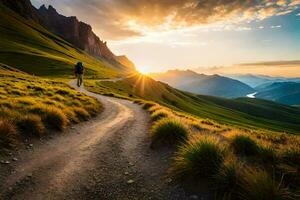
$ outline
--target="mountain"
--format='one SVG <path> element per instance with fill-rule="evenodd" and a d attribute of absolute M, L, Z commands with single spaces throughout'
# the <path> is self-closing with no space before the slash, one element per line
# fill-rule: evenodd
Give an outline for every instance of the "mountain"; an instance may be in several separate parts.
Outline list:
<path fill-rule="evenodd" d="M 291 133 L 299 133 L 300 127 L 299 123 L 300 117 L 300 110 L 295 107 L 287 106 L 264 100 L 243 98 L 232 100 L 222 98 L 192 94 L 175 89 L 166 84 L 154 80 L 146 77 L 135 77 L 131 77 L 121 81 L 115 82 L 97 82 L 94 80 L 87 81 L 86 86 L 91 90 L 96 90 L 107 93 L 122 93 L 123 96 L 141 98 L 157 102 L 170 108 L 184 112 L 199 117 L 212 119 L 225 124 L 231 124 L 236 126 L 257 129 L 263 128 L 278 131 L 285 131 Z M 12 70 L 17 69 L 32 74 L 49 77 L 53 79 L 62 78 L 70 78 L 73 70 L 73 64 L 80 60 L 84 62 L 86 66 L 87 72 L 86 76 L 96 79 L 101 78 L 109 78 L 126 76 L 130 72 L 127 67 L 112 64 L 101 58 L 96 58 L 83 51 L 47 30 L 38 23 L 17 13 L 0 3 L 0 55 L 1 69 L 8 69 Z M 186 76 L 195 78 L 207 76 L 187 71 Z"/>
<path fill-rule="evenodd" d="M 86 77 L 105 78 L 121 76 L 125 73 L 130 73 L 132 70 L 120 64 L 112 64 L 112 62 L 108 62 L 106 58 L 92 56 L 56 35 L 50 32 L 34 20 L 32 20 L 31 16 L 40 16 L 35 14 L 38 11 L 31 5 L 30 1 L 24 0 L 17 1 L 13 0 L 8 1 L 0 0 L 0 62 L 7 65 L 32 74 L 44 76 L 60 76 L 64 77 L 72 75 L 73 68 L 74 64 L 80 60 L 85 64 L 87 70 Z"/>
<path fill-rule="evenodd" d="M 265 84 L 260 86 L 256 88 L 258 92 L 255 96 L 258 98 L 266 99 L 285 104 L 292 105 L 296 105 L 300 104 L 300 83 L 292 82 L 274 82 L 276 83 Z"/>
<path fill-rule="evenodd" d="M 274 77 L 263 75 L 256 75 L 248 74 L 242 75 L 244 74 L 238 75 L 240 74 L 236 74 L 232 75 L 226 75 L 226 77 L 232 78 L 240 81 L 254 88 L 260 85 L 273 83 L 276 82 L 285 82 L 289 81 L 294 82 L 300 82 L 300 78 L 290 78 L 278 77 Z"/>
<path fill-rule="evenodd" d="M 40 20 L 40 16 L 39 16 L 36 8 L 32 6 L 31 2 L 28 0 L 0 0 L 0 4 L 1 3 L 7 7 L 14 11 L 23 17 L 27 19 L 32 19 L 37 22 L 41 21 Z"/>
<path fill-rule="evenodd" d="M 122 55 L 121 56 L 117 56 L 115 57 L 118 62 L 122 64 L 122 65 L 127 67 L 133 69 L 135 68 L 135 64 L 130 60 L 126 57 L 128 56 Z"/>
<path fill-rule="evenodd" d="M 209 75 L 199 74 L 190 70 L 184 71 L 176 70 L 172 70 L 164 73 L 158 73 L 149 75 L 155 79 L 159 81 L 165 82 L 174 87 L 182 90 L 198 94 L 231 98 L 242 97 L 248 94 L 255 92 L 255 90 L 249 86 L 239 81 L 225 77 L 217 75 Z"/>
<path fill-rule="evenodd" d="M 107 46 L 106 42 L 101 40 L 93 31 L 91 26 L 85 23 L 78 20 L 76 16 L 68 17 L 64 16 L 58 13 L 51 5 L 47 8 L 43 4 L 38 10 L 31 4 L 30 0 L 0 0 L 2 3 L 25 18 L 30 19 L 41 25 L 49 31 L 57 35 L 73 45 L 78 48 L 85 51 L 91 55 L 97 57 L 105 58 L 106 60 L 115 65 L 121 64 L 117 58 Z"/>
<path fill-rule="evenodd" d="M 79 21 L 76 16 L 68 17 L 64 16 L 60 14 L 50 5 L 49 5 L 48 9 L 43 5 L 38 9 L 38 13 L 41 19 L 41 24 L 45 27 L 50 31 L 61 37 L 72 44 L 94 56 L 104 57 L 109 60 L 114 60 L 115 56 L 107 46 L 107 43 L 99 39 L 93 31 L 91 26 L 85 23 Z"/>
<path fill-rule="evenodd" d="M 201 95 L 197 95 L 175 89 L 167 84 L 155 80 L 148 76 L 136 75 L 116 82 L 106 81 L 88 83 L 86 86 L 90 91 L 106 95 L 129 99 L 142 99 L 159 103 L 161 105 L 166 106 L 172 109 L 186 113 L 206 119 L 212 119 L 223 124 L 227 124 L 241 127 L 245 127 L 253 129 L 267 129 L 277 131 L 283 131 L 298 134 L 300 131 L 300 126 L 299 122 L 300 118 L 300 109 L 266 100 L 245 98 L 228 99 L 217 97 Z"/>

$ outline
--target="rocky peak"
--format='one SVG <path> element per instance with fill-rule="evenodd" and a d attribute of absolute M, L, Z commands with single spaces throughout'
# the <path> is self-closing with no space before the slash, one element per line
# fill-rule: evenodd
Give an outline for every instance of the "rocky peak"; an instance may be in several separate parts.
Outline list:
<path fill-rule="evenodd" d="M 115 56 L 110 50 L 107 46 L 106 42 L 101 41 L 97 35 L 92 31 L 92 27 L 88 24 L 79 21 L 75 16 L 67 17 L 60 14 L 56 11 L 56 9 L 49 5 L 48 9 L 44 5 L 39 8 L 38 12 L 41 18 L 42 24 L 44 26 L 49 30 L 54 33 L 81 49 L 84 50 L 90 54 L 97 57 L 102 57 L 110 61 L 116 61 Z"/>
<path fill-rule="evenodd" d="M 45 27 L 46 29 L 62 38 L 75 46 L 80 49 L 85 51 L 90 54 L 96 57 L 104 58 L 113 64 L 121 65 L 126 66 L 131 68 L 134 64 L 126 58 L 121 57 L 120 61 L 117 56 L 115 56 L 107 46 L 106 42 L 101 40 L 93 31 L 91 25 L 79 21 L 75 16 L 67 17 L 60 14 L 57 11 L 53 6 L 49 5 L 48 8 L 43 4 L 38 10 L 31 4 L 30 0 L 0 0 L 0 2 L 6 6 L 20 15 L 28 19 L 31 19 Z"/>
<path fill-rule="evenodd" d="M 39 17 L 37 11 L 32 5 L 30 1 L 31 0 L 0 0 L 0 4 L 1 3 L 12 10 L 17 13 L 23 17 L 28 19 L 32 19 L 37 22 L 39 22 Z"/>

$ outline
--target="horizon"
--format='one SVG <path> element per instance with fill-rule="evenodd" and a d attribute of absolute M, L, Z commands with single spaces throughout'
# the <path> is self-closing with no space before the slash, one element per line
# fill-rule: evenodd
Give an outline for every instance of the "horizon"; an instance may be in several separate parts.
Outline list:
<path fill-rule="evenodd" d="M 101 39 L 106 40 L 114 53 L 128 56 L 136 65 L 138 70 L 145 73 L 161 72 L 173 69 L 178 69 L 182 70 L 189 69 L 199 72 L 214 73 L 244 73 L 248 71 L 252 74 L 292 77 L 300 77 L 300 0 L 283 0 L 242 3 L 234 0 L 221 2 L 213 1 L 208 2 L 192 0 L 184 3 L 180 1 L 153 1 L 151 5 L 148 1 L 132 1 L 129 6 L 121 0 L 111 0 L 107 6 L 104 1 L 87 1 L 83 2 L 78 0 L 69 2 L 71 0 L 32 0 L 33 5 L 38 8 L 43 4 L 52 6 L 60 13 L 67 16 L 77 16 L 79 20 L 90 24 L 95 32 Z M 270 65 L 260 65 L 260 63 L 272 63 L 282 61 L 287 63 Z M 291 65 L 290 61 L 299 61 Z M 258 65 L 248 65 L 258 63 Z"/>

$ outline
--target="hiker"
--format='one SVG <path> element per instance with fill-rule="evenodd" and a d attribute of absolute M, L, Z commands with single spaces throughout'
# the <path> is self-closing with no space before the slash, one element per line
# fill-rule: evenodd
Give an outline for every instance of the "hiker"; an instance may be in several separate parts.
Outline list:
<path fill-rule="evenodd" d="M 75 66 L 75 68 L 74 72 L 77 79 L 77 86 L 80 87 L 82 85 L 83 81 L 84 66 L 83 66 L 82 62 L 78 62 Z"/>

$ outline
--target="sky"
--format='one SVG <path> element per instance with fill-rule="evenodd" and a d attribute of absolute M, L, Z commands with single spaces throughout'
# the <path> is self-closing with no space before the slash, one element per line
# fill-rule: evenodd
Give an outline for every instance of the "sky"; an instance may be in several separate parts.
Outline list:
<path fill-rule="evenodd" d="M 264 73 L 265 70 L 268 75 L 300 76 L 300 64 L 296 61 L 300 60 L 300 0 L 32 0 L 33 4 L 38 7 L 43 4 L 54 6 L 59 13 L 68 16 L 77 16 L 78 19 L 91 25 L 95 33 L 103 40 L 108 41 L 108 45 L 116 55 L 125 54 L 135 63 L 138 69 L 144 72 L 150 72 L 165 71 L 169 69 L 194 69 L 200 72 L 218 69 L 218 72 Z"/>

